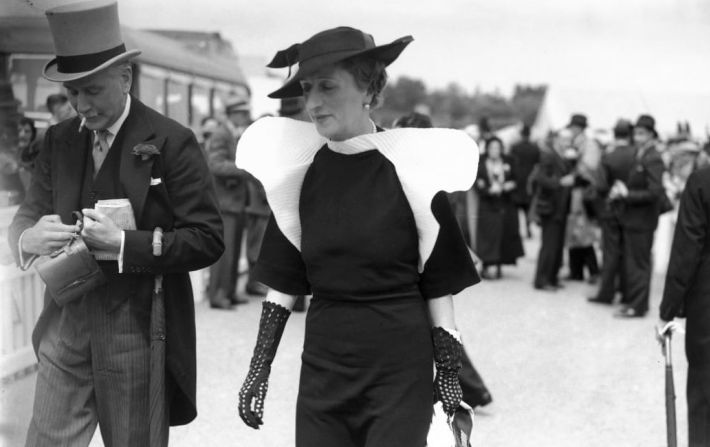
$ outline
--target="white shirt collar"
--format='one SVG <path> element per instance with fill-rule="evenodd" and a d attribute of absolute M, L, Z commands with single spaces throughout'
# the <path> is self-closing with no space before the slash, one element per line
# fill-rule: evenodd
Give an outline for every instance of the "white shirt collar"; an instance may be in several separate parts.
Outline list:
<path fill-rule="evenodd" d="M 110 126 L 106 129 L 109 133 L 107 140 L 109 147 L 111 146 L 116 136 L 123 124 L 126 120 L 128 116 L 130 110 L 131 100 L 131 95 L 129 94 L 126 99 L 125 107 L 122 113 L 116 121 Z"/>

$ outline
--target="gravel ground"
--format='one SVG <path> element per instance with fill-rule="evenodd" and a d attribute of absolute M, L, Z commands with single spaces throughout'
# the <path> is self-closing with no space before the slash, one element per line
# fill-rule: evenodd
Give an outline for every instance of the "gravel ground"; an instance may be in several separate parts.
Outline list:
<path fill-rule="evenodd" d="M 503 268 L 504 279 L 484 282 L 455 297 L 456 317 L 468 351 L 495 398 L 492 404 L 476 411 L 473 445 L 490 447 L 527 446 L 665 446 L 664 368 L 660 350 L 652 336 L 663 279 L 655 276 L 652 291 L 651 313 L 643 319 L 623 320 L 612 318 L 613 307 L 588 304 L 585 297 L 593 293 L 593 287 L 582 283 L 567 283 L 564 289 L 555 293 L 536 291 L 531 286 L 537 247 L 536 241 L 526 241 L 527 256 L 515 267 Z M 171 446 L 249 446 L 280 447 L 292 446 L 294 437 L 294 412 L 304 328 L 305 314 L 293 314 L 288 323 L 273 369 L 266 405 L 265 425 L 258 432 L 247 427 L 238 418 L 236 407 L 238 389 L 246 373 L 255 338 L 260 310 L 260 300 L 255 299 L 231 312 L 210 310 L 205 302 L 197 304 L 198 352 L 198 418 L 190 425 L 171 429 Z M 35 375 L 3 385 L 0 391 L 0 444 L 10 446 L 22 445 L 30 413 Z M 679 445 L 686 445 L 685 375 L 687 371 L 682 342 L 679 336 L 674 343 L 679 439 Z M 91 446 L 103 445 L 97 435 Z"/>

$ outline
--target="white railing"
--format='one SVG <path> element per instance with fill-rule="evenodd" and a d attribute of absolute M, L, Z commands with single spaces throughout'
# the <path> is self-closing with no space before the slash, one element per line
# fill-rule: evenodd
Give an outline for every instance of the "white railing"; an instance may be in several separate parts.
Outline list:
<path fill-rule="evenodd" d="M 43 307 L 44 284 L 33 269 L 23 272 L 12 263 L 7 244 L 7 229 L 17 209 L 17 205 L 13 207 L 0 207 L 0 380 L 27 370 L 35 365 L 36 360 L 31 343 L 31 333 Z M 204 299 L 205 278 L 205 269 L 190 273 L 195 301 L 200 301 Z"/>
<path fill-rule="evenodd" d="M 16 205 L 14 207 L 0 207 L 0 266 L 0 378 L 5 378 L 18 373 L 34 365 L 36 361 L 31 344 L 31 334 L 36 321 L 43 307 L 44 284 L 34 270 L 23 272 L 12 263 L 7 245 L 7 228 L 17 209 Z"/>

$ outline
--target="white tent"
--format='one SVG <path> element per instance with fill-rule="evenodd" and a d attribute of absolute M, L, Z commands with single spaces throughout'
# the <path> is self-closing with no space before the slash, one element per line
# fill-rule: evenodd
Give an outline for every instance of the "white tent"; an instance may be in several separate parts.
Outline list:
<path fill-rule="evenodd" d="M 620 117 L 635 121 L 640 114 L 651 114 L 656 120 L 656 127 L 662 137 L 675 134 L 678 121 L 689 123 L 694 136 L 705 140 L 710 132 L 710 93 L 686 93 L 658 90 L 609 90 L 559 87 L 551 86 L 547 90 L 532 130 L 532 138 L 537 139 L 544 137 L 548 131 L 560 129 L 568 124 L 571 115 L 575 113 L 585 114 L 588 118 L 590 129 L 610 129 Z"/>

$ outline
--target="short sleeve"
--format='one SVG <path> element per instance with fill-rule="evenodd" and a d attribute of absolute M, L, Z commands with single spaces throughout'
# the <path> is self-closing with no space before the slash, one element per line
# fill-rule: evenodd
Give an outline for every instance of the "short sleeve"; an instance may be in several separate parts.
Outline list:
<path fill-rule="evenodd" d="M 436 298 L 451 294 L 456 294 L 470 286 L 480 282 L 480 278 L 475 268 L 471 254 L 467 245 L 444 192 L 439 192 L 432 201 L 431 207 L 434 215 L 440 226 L 439 233 L 432 253 L 426 262 L 420 278 L 420 290 L 425 298 Z"/>
<path fill-rule="evenodd" d="M 283 234 L 279 228 L 272 214 L 266 228 L 258 261 L 252 273 L 254 279 L 282 293 L 293 295 L 307 295 L 312 292 L 307 277 L 305 264 L 299 251 Z"/>

